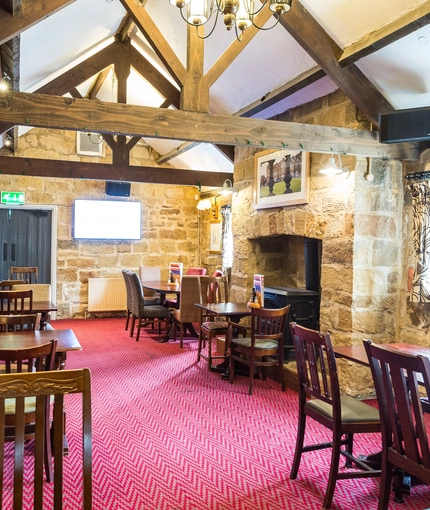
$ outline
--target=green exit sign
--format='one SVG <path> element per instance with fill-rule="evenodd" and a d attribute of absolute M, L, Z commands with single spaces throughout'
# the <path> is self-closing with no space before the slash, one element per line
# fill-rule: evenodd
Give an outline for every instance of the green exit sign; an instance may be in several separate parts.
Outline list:
<path fill-rule="evenodd" d="M 1 203 L 3 204 L 14 205 L 21 205 L 25 203 L 25 194 L 26 193 L 22 192 L 1 191 Z"/>

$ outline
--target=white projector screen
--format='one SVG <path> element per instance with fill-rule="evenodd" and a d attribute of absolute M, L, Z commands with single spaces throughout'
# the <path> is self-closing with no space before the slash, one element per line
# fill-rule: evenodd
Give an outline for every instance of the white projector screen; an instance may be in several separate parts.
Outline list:
<path fill-rule="evenodd" d="M 74 215 L 74 238 L 79 239 L 131 240 L 137 240 L 141 239 L 141 223 L 142 209 L 141 202 L 127 201 L 99 200 L 75 200 Z"/>

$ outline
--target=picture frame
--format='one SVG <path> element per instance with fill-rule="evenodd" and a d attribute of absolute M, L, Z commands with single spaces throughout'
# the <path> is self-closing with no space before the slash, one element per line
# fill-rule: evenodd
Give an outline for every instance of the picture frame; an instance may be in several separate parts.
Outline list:
<path fill-rule="evenodd" d="M 255 197 L 254 208 L 259 209 L 300 205 L 309 203 L 309 183 L 310 153 L 302 151 L 282 150 L 277 151 L 270 150 L 258 152 L 255 156 Z"/>
<path fill-rule="evenodd" d="M 210 253 L 221 253 L 222 233 L 222 225 L 221 221 L 212 221 L 210 224 L 210 238 L 209 249 Z"/>

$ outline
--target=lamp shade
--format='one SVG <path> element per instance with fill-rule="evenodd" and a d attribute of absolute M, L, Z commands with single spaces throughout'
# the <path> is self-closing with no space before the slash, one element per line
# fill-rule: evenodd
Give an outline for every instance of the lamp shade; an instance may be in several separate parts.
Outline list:
<path fill-rule="evenodd" d="M 208 0 L 191 0 L 188 4 L 187 19 L 188 23 L 198 26 L 205 24 L 208 20 L 210 16 L 211 12 L 210 6 L 211 2 Z"/>
<path fill-rule="evenodd" d="M 272 11 L 280 16 L 281 15 L 287 12 L 291 9 L 291 6 L 292 0 L 280 1 L 274 0 L 270 0 L 270 6 L 269 6 Z"/>
<path fill-rule="evenodd" d="M 318 172 L 320 173 L 331 176 L 340 174 L 343 172 L 342 168 L 338 167 L 335 161 L 335 160 L 334 156 L 331 156 L 329 160 L 328 165 L 324 168 L 323 168 Z"/>

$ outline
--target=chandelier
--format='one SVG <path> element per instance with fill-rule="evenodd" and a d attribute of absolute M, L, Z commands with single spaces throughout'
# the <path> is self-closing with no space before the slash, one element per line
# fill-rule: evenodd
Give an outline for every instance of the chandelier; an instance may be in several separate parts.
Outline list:
<path fill-rule="evenodd" d="M 279 21 L 281 15 L 287 12 L 291 9 L 292 0 L 279 1 L 275 0 L 265 0 L 259 9 L 254 10 L 254 0 L 169 0 L 171 4 L 179 8 L 183 19 L 190 25 L 198 27 L 206 24 L 214 13 L 215 17 L 213 26 L 209 33 L 205 36 L 198 34 L 200 38 L 205 39 L 210 36 L 213 32 L 217 23 L 219 14 L 224 15 L 224 24 L 228 30 L 235 29 L 237 39 L 240 41 L 244 30 L 252 25 L 261 30 L 268 30 L 274 27 Z M 257 26 L 253 20 L 254 16 L 260 12 L 267 4 L 276 17 L 276 23 L 267 28 Z"/>

